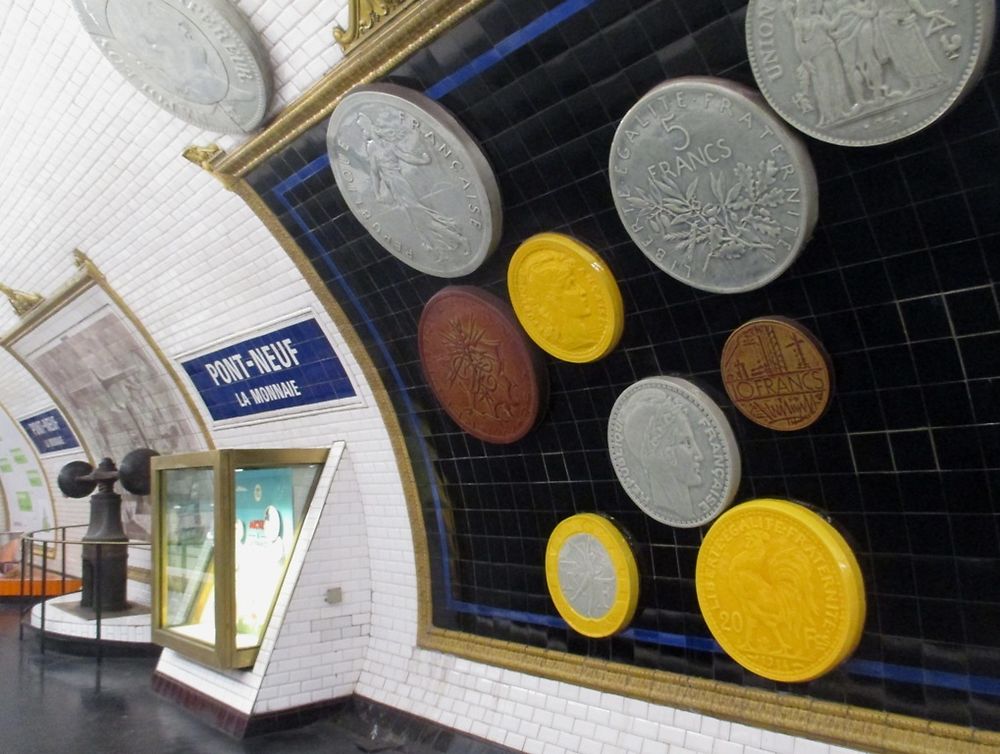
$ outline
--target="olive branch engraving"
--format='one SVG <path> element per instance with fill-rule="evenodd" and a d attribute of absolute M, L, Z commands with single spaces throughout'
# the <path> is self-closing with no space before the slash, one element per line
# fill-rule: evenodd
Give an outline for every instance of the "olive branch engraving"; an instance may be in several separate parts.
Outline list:
<path fill-rule="evenodd" d="M 713 259 L 737 260 L 753 250 L 773 264 L 777 263 L 773 242 L 782 232 L 771 211 L 784 203 L 784 190 L 776 185 L 779 169 L 773 160 L 759 162 L 756 168 L 739 162 L 733 169 L 733 179 L 729 179 L 726 172 L 709 173 L 713 201 L 703 202 L 698 193 L 700 176 L 695 176 L 684 190 L 677 182 L 666 176 L 657 177 L 649 176 L 649 189 L 635 187 L 635 194 L 626 200 L 639 211 L 639 220 L 644 220 L 652 231 L 661 235 L 664 241 L 673 243 L 682 254 L 682 262 L 692 268 L 695 249 L 703 247 L 708 249 L 701 269 L 704 273 Z"/>

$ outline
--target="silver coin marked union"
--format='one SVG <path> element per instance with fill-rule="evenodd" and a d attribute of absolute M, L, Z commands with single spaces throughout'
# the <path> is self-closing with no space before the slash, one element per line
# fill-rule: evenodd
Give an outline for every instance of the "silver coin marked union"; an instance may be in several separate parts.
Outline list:
<path fill-rule="evenodd" d="M 818 139 L 845 146 L 870 146 L 900 140 L 930 125 L 956 105 L 976 83 L 988 59 L 994 31 L 995 0 L 750 0 L 745 20 L 749 59 L 759 87 L 773 108 L 793 126 Z"/>
<path fill-rule="evenodd" d="M 393 84 L 374 84 L 354 88 L 335 108 L 327 132 L 327 150 L 336 182 L 354 216 L 382 246 L 404 263 L 424 273 L 447 279 L 473 273 L 495 249 L 501 235 L 502 215 L 500 194 L 493 171 L 473 138 L 449 111 L 419 92 Z"/>
<path fill-rule="evenodd" d="M 85 29 L 106 57 L 129 82 L 160 107 L 186 122 L 217 132 L 239 134 L 253 131 L 265 117 L 272 88 L 268 56 L 256 33 L 245 18 L 226 0 L 72 0 Z"/>
<path fill-rule="evenodd" d="M 609 419 L 608 440 L 612 465 L 621 484 L 636 505 L 655 520 L 672 526 L 687 528 L 703 525 L 718 516 L 732 501 L 739 485 L 741 472 L 740 456 L 735 437 L 723 412 L 713 400 L 694 384 L 681 378 L 656 376 L 631 384 L 616 400 Z"/>
<path fill-rule="evenodd" d="M 812 234 L 819 210 L 816 174 L 806 148 L 754 91 L 727 80 L 703 77 L 683 77 L 660 84 L 642 97 L 623 117 L 612 142 L 609 170 L 615 207 L 631 237 L 646 256 L 664 272 L 696 288 L 717 293 L 737 293 L 759 288 L 776 278 L 791 265 Z"/>
<path fill-rule="evenodd" d="M 567 601 L 576 612 L 587 618 L 596 619 L 605 616 L 614 605 L 617 594 L 617 575 L 609 553 L 598 538 L 588 533 L 578 533 L 566 540 L 558 555 L 558 581 Z"/>

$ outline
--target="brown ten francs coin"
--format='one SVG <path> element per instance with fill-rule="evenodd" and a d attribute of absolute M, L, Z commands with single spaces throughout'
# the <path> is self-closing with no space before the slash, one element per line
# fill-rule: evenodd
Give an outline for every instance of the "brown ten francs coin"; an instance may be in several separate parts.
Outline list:
<path fill-rule="evenodd" d="M 721 363 L 724 388 L 737 409 L 753 422 L 773 430 L 790 431 L 802 429 L 816 422 L 828 407 L 833 392 L 833 374 L 830 358 L 820 342 L 809 330 L 791 319 L 775 316 L 758 318 L 748 321 L 732 332 L 724 345 Z"/>

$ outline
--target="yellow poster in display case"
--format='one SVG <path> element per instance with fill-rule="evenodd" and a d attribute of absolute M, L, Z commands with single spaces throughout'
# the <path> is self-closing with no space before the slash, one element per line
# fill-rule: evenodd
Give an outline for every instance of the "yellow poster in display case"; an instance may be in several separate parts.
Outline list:
<path fill-rule="evenodd" d="M 154 511 L 153 524 L 153 641 L 207 665 L 224 668 L 241 668 L 253 666 L 301 525 L 329 451 L 325 449 L 284 449 L 280 450 L 218 450 L 153 458 L 152 467 Z"/>

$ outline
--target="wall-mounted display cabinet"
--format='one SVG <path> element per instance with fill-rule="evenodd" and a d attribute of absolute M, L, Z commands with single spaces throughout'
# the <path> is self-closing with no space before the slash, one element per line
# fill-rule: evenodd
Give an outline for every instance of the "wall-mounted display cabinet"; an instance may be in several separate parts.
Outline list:
<path fill-rule="evenodd" d="M 325 449 L 222 450 L 157 457 L 152 460 L 153 538 L 153 641 L 202 663 L 221 668 L 247 668 L 254 663 L 302 523 L 329 451 Z"/>

